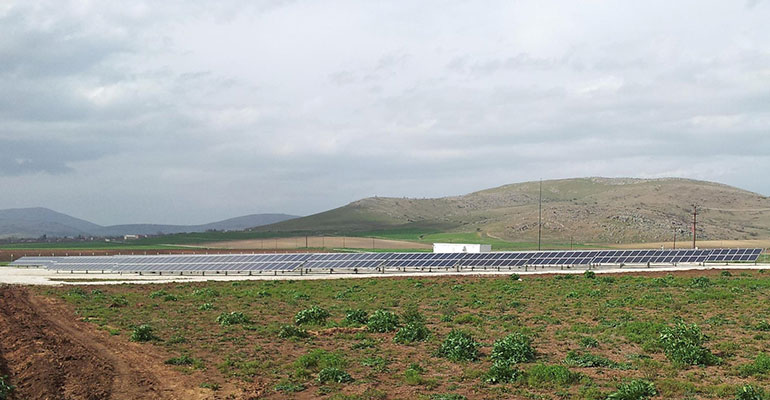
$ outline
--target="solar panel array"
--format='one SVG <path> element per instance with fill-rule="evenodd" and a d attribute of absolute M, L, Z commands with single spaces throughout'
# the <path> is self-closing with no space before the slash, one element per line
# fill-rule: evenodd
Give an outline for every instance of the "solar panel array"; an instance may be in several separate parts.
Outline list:
<path fill-rule="evenodd" d="M 508 268 L 526 266 L 566 266 L 614 264 L 665 264 L 723 262 L 755 262 L 763 249 L 682 249 L 678 250 L 595 250 L 561 251 L 499 252 L 481 253 L 314 253 L 179 255 L 132 256 L 127 255 L 109 256 L 33 257 L 24 257 L 11 264 L 18 266 L 42 266 L 50 269 L 80 271 L 173 272 L 229 271 L 236 272 L 281 272 L 344 269 L 383 269 L 496 268 Z"/>

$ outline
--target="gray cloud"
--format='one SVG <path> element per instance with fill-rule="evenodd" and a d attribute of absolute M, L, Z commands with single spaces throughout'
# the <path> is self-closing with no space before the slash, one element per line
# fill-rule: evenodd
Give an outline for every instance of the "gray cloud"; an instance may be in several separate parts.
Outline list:
<path fill-rule="evenodd" d="M 758 0 L 735 4 L 715 1 L 582 3 L 562 2 L 402 2 L 366 3 L 343 1 L 322 4 L 288 1 L 180 1 L 103 2 L 13 1 L 0 7 L 0 186 L 18 188 L 0 197 L 0 208 L 42 205 L 105 223 L 136 222 L 193 223 L 255 212 L 313 213 L 371 195 L 416 196 L 453 195 L 523 180 L 577 176 L 679 176 L 718 181 L 769 194 L 770 187 L 757 171 L 770 169 L 770 46 L 767 42 L 770 7 Z"/>

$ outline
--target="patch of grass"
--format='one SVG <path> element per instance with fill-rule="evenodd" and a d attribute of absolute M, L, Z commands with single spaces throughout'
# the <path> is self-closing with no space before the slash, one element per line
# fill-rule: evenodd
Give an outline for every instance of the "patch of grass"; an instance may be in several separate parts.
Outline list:
<path fill-rule="evenodd" d="M 574 351 L 569 351 L 565 359 L 565 363 L 570 366 L 591 368 L 602 367 L 617 369 L 625 369 L 629 366 L 615 362 L 607 358 L 589 353 L 581 353 Z"/>
<path fill-rule="evenodd" d="M 478 349 L 481 345 L 469 333 L 457 330 L 452 330 L 447 336 L 441 345 L 436 354 L 455 362 L 464 361 L 476 361 L 479 357 Z"/>
<path fill-rule="evenodd" d="M 196 360 L 186 355 L 181 355 L 181 356 L 168 359 L 165 362 L 165 364 L 179 366 L 188 366 L 192 365 L 196 363 Z"/>
<path fill-rule="evenodd" d="M 582 347 L 589 348 L 594 348 L 598 347 L 599 343 L 595 338 L 587 336 L 582 336 L 579 342 Z"/>
<path fill-rule="evenodd" d="M 467 400 L 467 397 L 459 394 L 449 393 L 445 394 L 435 394 L 431 395 L 430 400 Z"/>
<path fill-rule="evenodd" d="M 298 358 L 295 362 L 295 366 L 311 370 L 317 370 L 327 368 L 334 368 L 341 369 L 347 367 L 347 362 L 341 353 L 331 352 L 321 349 L 316 349 Z"/>
<path fill-rule="evenodd" d="M 350 374 L 343 370 L 335 367 L 328 367 L 321 370 L 318 375 L 318 382 L 323 383 L 333 382 L 336 383 L 346 383 L 354 381 Z"/>
<path fill-rule="evenodd" d="M 536 388 L 550 388 L 567 386 L 576 382 L 579 378 L 579 374 L 574 373 L 564 366 L 558 365 L 537 364 L 529 368 L 526 372 L 526 379 L 529 386 Z"/>
<path fill-rule="evenodd" d="M 279 392 L 290 393 L 295 393 L 303 391 L 306 389 L 305 385 L 284 380 L 274 386 L 274 390 Z"/>
<path fill-rule="evenodd" d="M 635 380 L 619 385 L 618 390 L 608 396 L 607 400 L 643 400 L 648 399 L 656 395 L 657 391 L 654 384 L 652 382 L 645 380 Z"/>
<path fill-rule="evenodd" d="M 209 389 L 213 391 L 217 391 L 221 389 L 221 385 L 217 383 L 205 382 L 204 382 L 200 384 L 201 389 L 202 388 Z"/>
<path fill-rule="evenodd" d="M 754 329 L 756 330 L 765 332 L 770 331 L 770 323 L 766 320 L 762 319 L 764 320 L 759 321 L 755 326 L 754 324 Z"/>
<path fill-rule="evenodd" d="M 739 366 L 738 370 L 740 375 L 743 377 L 767 375 L 770 370 L 770 356 L 764 353 L 759 353 L 756 357 L 753 362 Z"/>
<path fill-rule="evenodd" d="M 361 365 L 372 368 L 376 373 L 382 373 L 388 371 L 388 367 L 389 361 L 381 356 L 377 356 L 375 357 L 371 357 L 365 358 L 361 361 Z"/>
<path fill-rule="evenodd" d="M 421 375 L 424 373 L 424 369 L 420 365 L 416 363 L 411 363 L 408 368 L 404 372 L 404 381 L 409 385 L 420 385 L 424 382 Z"/>
<path fill-rule="evenodd" d="M 330 315 L 328 311 L 318 306 L 315 305 L 307 309 L 299 311 L 295 316 L 294 321 L 296 325 L 309 324 L 324 324 L 326 320 Z"/>
<path fill-rule="evenodd" d="M 744 385 L 736 392 L 735 400 L 767 400 L 770 398 L 761 387 L 756 388 L 751 385 Z"/>

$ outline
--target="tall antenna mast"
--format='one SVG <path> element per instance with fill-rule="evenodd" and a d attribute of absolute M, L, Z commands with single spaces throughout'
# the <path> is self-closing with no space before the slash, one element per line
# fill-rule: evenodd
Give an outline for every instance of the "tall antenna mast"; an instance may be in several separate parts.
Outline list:
<path fill-rule="evenodd" d="M 693 249 L 697 248 L 696 247 L 696 237 L 697 217 L 697 205 L 693 204 L 693 220 L 692 224 L 693 244 Z"/>
<path fill-rule="evenodd" d="M 539 185 L 539 209 L 538 230 L 538 250 L 541 250 L 541 240 L 542 218 L 542 180 L 541 178 Z"/>

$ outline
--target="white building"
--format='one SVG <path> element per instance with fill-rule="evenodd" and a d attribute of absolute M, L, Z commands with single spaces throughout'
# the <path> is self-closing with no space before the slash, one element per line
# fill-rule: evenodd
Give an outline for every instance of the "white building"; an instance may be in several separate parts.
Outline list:
<path fill-rule="evenodd" d="M 476 253 L 491 252 L 491 245 L 477 244 L 468 244 L 446 243 L 433 243 L 433 253 Z"/>

